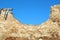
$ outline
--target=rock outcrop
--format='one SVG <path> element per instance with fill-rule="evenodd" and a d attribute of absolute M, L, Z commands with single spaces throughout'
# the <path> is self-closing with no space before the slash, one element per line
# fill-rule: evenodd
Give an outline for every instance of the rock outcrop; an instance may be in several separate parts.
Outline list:
<path fill-rule="evenodd" d="M 23 24 L 17 20 L 13 17 L 13 13 L 11 12 L 12 10 L 12 8 L 1 8 L 0 11 L 0 40 L 60 40 L 60 5 L 53 5 L 55 6 L 51 6 L 51 11 L 50 18 L 45 22 L 40 25 L 34 26 L 36 25 L 29 25 Z"/>

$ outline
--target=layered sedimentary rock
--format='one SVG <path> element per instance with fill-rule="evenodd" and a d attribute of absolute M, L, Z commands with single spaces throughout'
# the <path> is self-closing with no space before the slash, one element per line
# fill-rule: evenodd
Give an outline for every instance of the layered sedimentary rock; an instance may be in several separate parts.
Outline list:
<path fill-rule="evenodd" d="M 53 5 L 55 6 L 51 6 L 51 12 L 50 10 L 51 14 L 50 12 L 50 18 L 46 21 L 43 23 L 39 25 L 29 25 L 23 24 L 17 20 L 13 17 L 13 13 L 11 12 L 12 10 L 12 8 L 1 8 L 0 11 L 0 40 L 60 40 L 60 5 Z"/>

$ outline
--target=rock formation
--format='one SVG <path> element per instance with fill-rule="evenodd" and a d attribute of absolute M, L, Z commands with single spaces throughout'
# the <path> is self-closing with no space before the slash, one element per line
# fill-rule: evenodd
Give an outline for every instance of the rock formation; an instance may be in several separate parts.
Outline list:
<path fill-rule="evenodd" d="M 23 24 L 14 18 L 12 12 L 11 13 L 12 9 L 13 8 L 1 8 L 0 11 L 0 40 L 60 40 L 60 5 L 53 5 L 55 6 L 51 6 L 51 11 L 50 18 L 45 22 L 40 25 L 34 26 L 36 25 L 29 25 Z"/>

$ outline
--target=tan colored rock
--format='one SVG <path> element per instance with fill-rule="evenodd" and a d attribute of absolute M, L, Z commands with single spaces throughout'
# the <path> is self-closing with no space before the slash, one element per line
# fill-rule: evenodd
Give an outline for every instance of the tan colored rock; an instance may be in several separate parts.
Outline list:
<path fill-rule="evenodd" d="M 50 19 L 49 19 L 45 22 L 40 25 L 34 26 L 36 25 L 29 25 L 23 24 L 14 18 L 11 11 L 13 9 L 9 8 L 1 8 L 0 11 L 1 12 L 0 15 L 0 40 L 60 40 L 60 5 L 55 5 L 51 7 L 51 10 Z"/>

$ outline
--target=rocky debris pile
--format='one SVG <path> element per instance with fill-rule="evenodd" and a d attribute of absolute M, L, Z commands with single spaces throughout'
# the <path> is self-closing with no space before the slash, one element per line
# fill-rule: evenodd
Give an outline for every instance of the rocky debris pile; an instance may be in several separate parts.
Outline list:
<path fill-rule="evenodd" d="M 50 18 L 45 22 L 40 25 L 34 26 L 36 25 L 26 25 L 21 23 L 14 18 L 11 11 L 13 9 L 11 8 L 1 8 L 0 11 L 0 40 L 60 40 L 60 5 L 55 5 L 51 7 L 51 11 Z"/>

